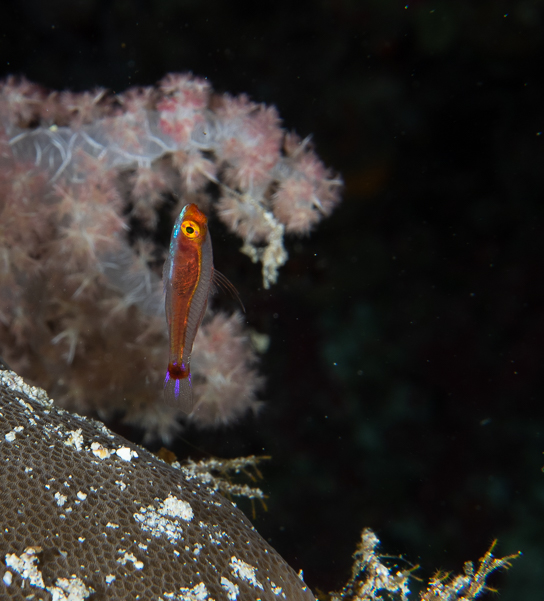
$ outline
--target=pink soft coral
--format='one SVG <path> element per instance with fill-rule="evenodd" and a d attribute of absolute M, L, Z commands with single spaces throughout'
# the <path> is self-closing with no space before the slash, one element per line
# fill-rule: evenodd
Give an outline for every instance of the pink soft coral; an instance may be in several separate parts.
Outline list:
<path fill-rule="evenodd" d="M 177 429 L 176 414 L 161 404 L 167 345 L 160 271 L 165 249 L 155 243 L 159 211 L 167 199 L 178 198 L 177 213 L 186 202 L 196 202 L 204 211 L 216 210 L 220 218 L 245 241 L 241 250 L 263 266 L 264 286 L 271 286 L 287 256 L 283 243 L 284 233 L 305 234 L 338 203 L 340 183 L 321 163 L 308 143 L 282 130 L 276 109 L 252 102 L 248 98 L 214 94 L 208 81 L 188 74 L 167 75 L 156 88 L 136 88 L 114 96 L 101 89 L 86 93 L 48 92 L 24 79 L 11 77 L 0 83 L 0 353 L 13 367 L 47 389 L 62 405 L 106 416 L 115 411 L 125 411 L 127 419 L 142 425 L 149 435 L 156 434 L 167 440 Z M 255 355 L 239 316 L 209 315 L 196 338 L 192 363 L 197 404 L 191 419 L 201 427 L 223 424 L 260 405 L 256 396 L 263 383 L 255 368 Z M 139 224 L 128 238 L 129 219 Z"/>
<path fill-rule="evenodd" d="M 194 367 L 193 374 L 195 382 L 195 395 L 198 399 L 190 420 L 201 426 L 224 425 L 250 408 L 256 411 L 260 404 L 256 398 L 256 393 L 262 388 L 264 381 L 253 366 L 257 360 L 257 356 L 251 345 L 248 334 L 243 330 L 241 314 L 236 313 L 229 316 L 219 312 L 199 329 L 195 342 L 195 347 L 192 357 Z"/>

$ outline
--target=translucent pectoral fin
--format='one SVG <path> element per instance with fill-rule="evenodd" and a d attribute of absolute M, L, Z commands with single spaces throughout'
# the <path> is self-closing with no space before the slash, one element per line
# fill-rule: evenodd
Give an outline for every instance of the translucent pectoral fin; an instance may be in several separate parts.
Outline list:
<path fill-rule="evenodd" d="M 229 292 L 233 298 L 236 298 L 245 314 L 246 311 L 238 292 L 236 288 L 230 281 L 228 278 L 214 268 L 212 278 L 212 282 L 216 287 Z"/>
<path fill-rule="evenodd" d="M 172 406 L 187 415 L 191 413 L 194 405 L 190 373 L 187 377 L 177 378 L 171 375 L 169 371 L 167 371 L 164 388 L 164 400 L 167 405 Z"/>

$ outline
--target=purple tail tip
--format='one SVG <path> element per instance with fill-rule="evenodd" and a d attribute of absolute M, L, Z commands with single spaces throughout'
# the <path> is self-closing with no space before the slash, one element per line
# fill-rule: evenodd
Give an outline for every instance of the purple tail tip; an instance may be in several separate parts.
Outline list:
<path fill-rule="evenodd" d="M 180 378 L 176 378 L 171 376 L 169 371 L 167 371 L 165 379 L 164 390 L 164 400 L 167 405 L 175 407 L 182 412 L 187 415 L 191 413 L 194 405 L 192 390 L 191 379 L 190 373 L 188 377 Z"/>

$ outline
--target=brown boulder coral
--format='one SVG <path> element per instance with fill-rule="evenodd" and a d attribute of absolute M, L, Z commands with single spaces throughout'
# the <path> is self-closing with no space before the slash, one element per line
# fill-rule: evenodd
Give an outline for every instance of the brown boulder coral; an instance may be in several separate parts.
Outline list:
<path fill-rule="evenodd" d="M 81 599 L 172 599 L 189 601 L 314 600 L 313 595 L 298 576 L 255 530 L 240 510 L 214 490 L 158 459 L 147 451 L 112 433 L 100 423 L 56 408 L 43 390 L 29 386 L 13 372 L 0 371 L 0 500 L 2 537 L 0 541 L 0 597 L 16 599 Z"/>

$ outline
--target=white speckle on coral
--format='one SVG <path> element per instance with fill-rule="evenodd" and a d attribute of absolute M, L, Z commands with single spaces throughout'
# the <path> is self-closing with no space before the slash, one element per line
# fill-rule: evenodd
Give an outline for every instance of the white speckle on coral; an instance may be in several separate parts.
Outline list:
<path fill-rule="evenodd" d="M 55 493 L 54 497 L 56 500 L 58 506 L 61 507 L 66 503 L 67 499 L 67 497 L 58 492 L 56 493 Z"/>
<path fill-rule="evenodd" d="M 78 537 L 78 541 L 82 543 L 83 542 L 86 540 L 85 537 Z"/>
<path fill-rule="evenodd" d="M 93 425 L 103 434 L 110 438 L 114 438 L 114 434 L 101 422 L 97 420 L 92 420 Z"/>
<path fill-rule="evenodd" d="M 124 491 L 127 487 L 127 486 L 124 482 L 117 480 L 114 483 L 118 485 L 121 491 Z"/>
<path fill-rule="evenodd" d="M 64 442 L 65 445 L 74 447 L 77 451 L 81 451 L 83 444 L 82 429 L 79 429 L 69 432 L 69 436 Z"/>
<path fill-rule="evenodd" d="M 86 499 L 88 495 L 87 494 L 82 492 L 83 491 L 78 491 L 77 495 L 76 495 L 78 499 L 82 501 Z"/>
<path fill-rule="evenodd" d="M 109 585 L 115 581 L 116 577 L 112 574 L 107 574 L 105 578 L 106 583 Z"/>
<path fill-rule="evenodd" d="M 6 571 L 3 577 L 3 581 L 6 586 L 10 586 L 12 582 L 12 574 L 10 571 Z"/>
<path fill-rule="evenodd" d="M 5 435 L 5 440 L 8 442 L 12 442 L 15 440 L 16 436 L 17 433 L 21 432 L 24 428 L 23 426 L 17 426 L 10 432 Z"/>
<path fill-rule="evenodd" d="M 209 531 L 207 534 L 208 538 L 212 544 L 219 546 L 223 544 L 221 539 L 228 538 L 227 532 L 222 531 L 218 525 L 211 524 L 207 527 L 209 527 Z"/>
<path fill-rule="evenodd" d="M 231 571 L 234 576 L 249 583 L 255 587 L 264 590 L 262 584 L 257 580 L 255 572 L 256 568 L 232 555 L 230 563 Z"/>
<path fill-rule="evenodd" d="M 239 586 L 231 581 L 224 577 L 221 577 L 221 585 L 226 592 L 229 601 L 234 601 L 237 599 L 239 592 Z"/>
<path fill-rule="evenodd" d="M 124 555 L 116 560 L 123 565 L 125 565 L 129 562 L 132 562 L 135 568 L 139 570 L 143 569 L 144 563 L 136 558 L 133 554 L 126 551 L 118 551 Z"/>
<path fill-rule="evenodd" d="M 270 582 L 271 588 L 273 593 L 276 595 L 280 595 L 281 594 L 285 599 L 285 595 L 282 590 L 282 587 L 275 585 L 275 583 L 271 581 Z"/>
<path fill-rule="evenodd" d="M 119 525 L 115 523 L 108 522 L 106 525 L 106 528 L 111 528 L 115 529 L 119 528 Z"/>
<path fill-rule="evenodd" d="M 122 447 L 116 450 L 116 454 L 122 459 L 126 461 L 130 461 L 133 458 L 137 458 L 138 456 L 137 452 L 134 451 L 128 447 Z"/>
<path fill-rule="evenodd" d="M 32 406 L 21 398 L 17 398 L 18 402 L 29 411 L 32 412 L 34 412 L 34 410 Z"/>
<path fill-rule="evenodd" d="M 95 456 L 99 457 L 100 459 L 104 459 L 109 458 L 111 454 L 112 455 L 114 451 L 109 450 L 104 447 L 99 443 L 94 441 L 91 445 L 91 450 Z"/>
<path fill-rule="evenodd" d="M 198 543 L 195 543 L 193 553 L 198 556 L 199 555 L 202 548 L 202 545 Z"/>

